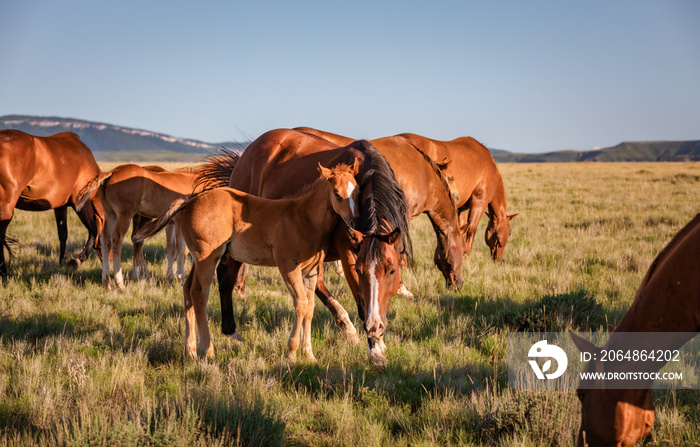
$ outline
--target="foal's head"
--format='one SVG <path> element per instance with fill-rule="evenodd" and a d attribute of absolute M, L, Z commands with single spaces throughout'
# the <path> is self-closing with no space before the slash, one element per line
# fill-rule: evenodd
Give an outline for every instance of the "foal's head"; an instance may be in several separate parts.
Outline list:
<path fill-rule="evenodd" d="M 319 169 L 322 178 L 328 181 L 330 186 L 331 194 L 330 200 L 334 210 L 345 222 L 350 228 L 354 228 L 355 224 L 355 220 L 359 214 L 359 189 L 355 177 L 359 168 L 359 163 L 356 159 L 353 166 L 343 165 L 342 164 L 330 169 L 323 167 L 319 162 Z"/>

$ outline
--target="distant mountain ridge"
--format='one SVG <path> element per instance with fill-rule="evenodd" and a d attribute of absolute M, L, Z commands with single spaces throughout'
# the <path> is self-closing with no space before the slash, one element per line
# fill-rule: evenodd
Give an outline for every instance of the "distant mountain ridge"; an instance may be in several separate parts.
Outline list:
<path fill-rule="evenodd" d="M 496 162 L 540 163 L 553 162 L 620 162 L 627 161 L 638 162 L 645 161 L 649 162 L 672 161 L 700 161 L 700 141 L 654 141 L 650 142 L 624 142 L 612 147 L 588 151 L 577 151 L 569 150 L 531 154 L 504 152 L 492 153 Z"/>
<path fill-rule="evenodd" d="M 65 131 L 71 131 L 79 135 L 81 139 L 93 152 L 97 160 L 150 160 L 154 161 L 169 160 L 201 159 L 203 155 L 217 153 L 219 147 L 227 147 L 242 151 L 250 142 L 234 142 L 212 143 L 190 139 L 174 137 L 160 133 L 102 123 L 68 118 L 19 115 L 7 115 L 0 117 L 0 129 L 15 129 L 39 136 L 46 136 Z M 603 162 L 626 161 L 700 161 L 700 141 L 653 141 L 649 142 L 624 142 L 612 147 L 588 151 L 580 151 L 566 150 L 533 154 L 517 153 L 499 149 L 490 149 L 495 161 L 501 163 L 511 162 L 524 163 L 568 162 L 596 161 Z"/>
<path fill-rule="evenodd" d="M 95 154 L 96 159 L 119 159 L 120 152 L 127 157 L 140 156 L 136 158 L 148 159 L 150 155 L 157 155 L 161 160 L 187 158 L 187 155 L 198 154 L 202 155 L 216 153 L 219 147 L 226 147 L 240 149 L 248 144 L 239 142 L 209 143 L 191 139 L 179 138 L 155 132 L 90 121 L 67 118 L 17 115 L 7 115 L 0 117 L 0 129 L 17 129 L 33 135 L 46 136 L 62 132 L 69 131 L 76 133 L 81 139 Z"/>

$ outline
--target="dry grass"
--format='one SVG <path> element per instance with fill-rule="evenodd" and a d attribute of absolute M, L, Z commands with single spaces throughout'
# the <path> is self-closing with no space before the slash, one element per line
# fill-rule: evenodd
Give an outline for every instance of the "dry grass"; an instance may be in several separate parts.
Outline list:
<path fill-rule="evenodd" d="M 217 357 L 209 361 L 183 358 L 182 294 L 178 286 L 162 282 L 165 275 L 164 240 L 161 236 L 146 246 L 145 255 L 154 277 L 140 282 L 129 281 L 124 292 L 102 290 L 99 263 L 95 255 L 76 272 L 56 264 L 58 245 L 52 213 L 17 212 L 9 230 L 25 244 L 9 267 L 13 275 L 2 288 L 0 303 L 0 445 L 383 445 L 572 445 L 578 424 L 578 404 L 573 392 L 522 392 L 508 390 L 505 360 L 507 334 L 514 330 L 600 330 L 607 322 L 614 323 L 624 314 L 649 263 L 674 234 L 700 210 L 700 163 L 650 164 L 620 164 L 499 165 L 509 193 L 510 212 L 519 211 L 503 264 L 491 264 L 480 231 L 471 260 L 464 265 L 466 285 L 448 291 L 431 260 L 435 237 L 425 217 L 412 223 L 417 265 L 414 272 L 404 272 L 404 279 L 416 300 L 392 299 L 387 339 L 389 367 L 381 372 L 370 369 L 365 346 L 350 346 L 335 327 L 328 311 L 318 304 L 313 326 L 313 344 L 319 363 L 288 366 L 283 361 L 291 316 L 291 301 L 275 269 L 253 268 L 248 280 L 248 296 L 234 302 L 235 314 L 248 344 L 238 344 L 220 334 L 220 310 L 215 286 L 208 306 Z M 700 442 L 698 392 L 659 392 L 655 395 L 658 414 L 652 445 L 674 445 Z M 342 279 L 329 272 L 329 286 L 360 327 L 353 300 Z M 69 222 L 69 253 L 77 253 L 87 236 L 74 215 Z M 126 270 L 130 269 L 131 245 L 124 246 Z"/>

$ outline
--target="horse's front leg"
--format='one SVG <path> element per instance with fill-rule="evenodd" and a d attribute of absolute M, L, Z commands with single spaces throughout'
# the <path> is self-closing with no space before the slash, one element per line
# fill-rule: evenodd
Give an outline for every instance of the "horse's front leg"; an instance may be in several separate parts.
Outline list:
<path fill-rule="evenodd" d="M 301 348 L 306 357 L 313 362 L 317 361 L 312 351 L 311 332 L 311 327 L 315 305 L 315 291 L 320 271 L 322 267 L 322 262 L 319 263 L 305 270 L 303 277 L 303 282 L 307 301 L 306 306 L 306 314 L 302 322 L 301 343 Z"/>
<path fill-rule="evenodd" d="M 352 344 L 359 344 L 359 337 L 355 328 L 349 317 L 347 312 L 337 300 L 336 301 L 327 288 L 323 279 L 323 264 L 320 264 L 318 271 L 317 282 L 315 290 L 315 293 L 330 312 L 336 324 L 345 334 Z"/>
<path fill-rule="evenodd" d="M 66 249 L 67 233 L 67 205 L 65 205 L 54 209 L 54 212 L 59 240 L 59 264 L 63 264 L 65 256 Z"/>

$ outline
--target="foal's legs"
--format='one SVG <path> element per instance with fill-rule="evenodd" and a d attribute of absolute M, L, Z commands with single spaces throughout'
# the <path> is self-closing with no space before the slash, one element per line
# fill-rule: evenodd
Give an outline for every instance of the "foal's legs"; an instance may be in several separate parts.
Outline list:
<path fill-rule="evenodd" d="M 186 253 L 186 248 L 184 240 L 179 232 L 177 223 L 175 221 L 176 218 L 170 221 L 166 227 L 166 250 L 168 266 L 167 267 L 166 279 L 171 281 L 176 279 L 181 282 L 184 277 L 184 265 Z M 175 264 L 177 261 L 177 275 L 175 272 Z"/>
<path fill-rule="evenodd" d="M 80 254 L 75 258 L 70 260 L 68 264 L 76 268 L 80 266 L 85 260 L 87 260 L 93 248 L 95 248 L 95 241 L 100 239 L 101 230 L 104 223 L 102 220 L 103 219 L 101 214 L 96 213 L 95 209 L 99 208 L 100 213 L 102 213 L 102 207 L 97 200 L 93 201 L 91 200 L 77 213 L 76 213 L 81 221 L 88 231 L 88 238 L 84 247 Z M 98 252 L 99 257 L 101 254 L 101 248 Z"/>
<path fill-rule="evenodd" d="M 151 220 L 151 219 L 135 214 L 132 219 L 132 234 L 131 238 L 133 247 L 133 258 L 132 277 L 135 279 L 145 278 L 148 273 L 145 264 L 143 253 L 143 248 L 144 244 L 143 241 L 139 242 L 134 241 L 134 234 L 144 225 Z"/>
<path fill-rule="evenodd" d="M 214 352 L 209 331 L 206 310 L 210 288 L 216 269 L 216 263 L 226 247 L 222 247 L 205 258 L 194 261 L 191 271 L 183 287 L 185 314 L 185 354 L 195 357 L 197 356 L 197 345 L 195 335 L 195 318 L 199 336 L 199 344 L 206 357 L 214 357 Z"/>
<path fill-rule="evenodd" d="M 116 284 L 120 289 L 124 289 L 124 284 L 123 275 L 121 267 L 121 251 L 123 240 L 131 222 L 131 216 L 118 215 L 116 221 L 115 226 L 110 239 L 112 250 L 113 259 L 114 277 Z"/>
<path fill-rule="evenodd" d="M 285 262 L 278 265 L 279 270 L 286 285 L 292 297 L 295 310 L 292 327 L 288 341 L 288 352 L 287 357 L 288 361 L 293 362 L 296 358 L 296 352 L 300 344 L 301 338 L 302 327 L 304 320 L 308 315 L 308 307 L 309 297 L 307 296 L 305 283 L 300 266 L 295 265 L 291 262 Z M 315 360 L 310 348 L 310 340 L 304 340 L 305 345 L 304 349 L 305 353 L 311 360 Z M 313 294 L 310 299 L 313 303 Z M 313 308 L 310 312 L 313 313 Z"/>
<path fill-rule="evenodd" d="M 335 300 L 330 292 L 327 288 L 323 279 L 323 264 L 320 264 L 318 271 L 318 279 L 315 291 L 316 295 L 330 312 L 336 324 L 345 334 L 352 343 L 359 344 L 359 337 L 355 328 L 350 320 L 347 312 L 337 300 Z"/>

